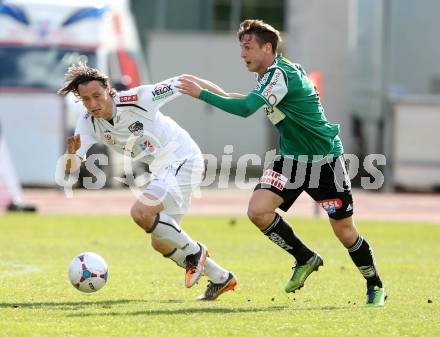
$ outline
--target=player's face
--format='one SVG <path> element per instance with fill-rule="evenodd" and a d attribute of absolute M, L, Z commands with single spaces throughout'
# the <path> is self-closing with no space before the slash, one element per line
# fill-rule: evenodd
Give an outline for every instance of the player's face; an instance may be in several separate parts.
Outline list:
<path fill-rule="evenodd" d="M 271 44 L 267 43 L 260 46 L 254 34 L 246 34 L 242 36 L 240 43 L 241 51 L 241 56 L 245 63 L 249 71 L 258 73 L 261 75 L 265 72 L 266 68 L 273 62 L 274 54 L 272 53 Z"/>
<path fill-rule="evenodd" d="M 100 81 L 93 81 L 87 82 L 78 86 L 78 92 L 83 104 L 90 113 L 96 118 L 103 118 L 108 120 L 112 118 L 113 101 L 110 95 L 110 89 L 104 87 Z"/>

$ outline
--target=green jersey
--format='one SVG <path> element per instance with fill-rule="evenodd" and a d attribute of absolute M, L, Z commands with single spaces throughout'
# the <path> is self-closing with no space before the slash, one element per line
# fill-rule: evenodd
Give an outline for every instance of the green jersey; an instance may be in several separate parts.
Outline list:
<path fill-rule="evenodd" d="M 263 106 L 269 119 L 279 131 L 280 137 L 280 155 L 292 157 L 298 160 L 311 162 L 327 155 L 340 156 L 343 152 L 343 147 L 339 135 L 339 125 L 329 123 L 326 118 L 320 102 L 319 95 L 303 69 L 299 64 L 295 64 L 278 54 L 273 63 L 262 76 L 257 76 L 258 83 L 255 89 L 244 98 L 223 97 L 205 89 L 201 90 L 199 98 L 208 103 L 237 116 L 246 117 L 250 116 Z"/>
<path fill-rule="evenodd" d="M 268 118 L 278 130 L 280 135 L 280 151 L 281 155 L 297 158 L 301 156 L 308 156 L 308 161 L 312 161 L 314 155 L 321 156 L 332 155 L 337 156 L 343 154 L 343 147 L 339 137 L 339 125 L 329 123 L 326 118 L 317 91 L 301 66 L 293 63 L 280 54 L 262 76 L 257 76 L 258 85 L 251 93 L 263 99 L 265 103 L 265 110 Z"/>

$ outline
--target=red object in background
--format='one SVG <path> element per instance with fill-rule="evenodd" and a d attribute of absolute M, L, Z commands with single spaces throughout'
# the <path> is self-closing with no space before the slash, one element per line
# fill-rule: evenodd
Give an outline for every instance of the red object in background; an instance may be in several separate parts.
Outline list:
<path fill-rule="evenodd" d="M 140 85 L 140 83 L 137 66 L 135 62 L 128 54 L 124 49 L 120 49 L 117 53 L 118 58 L 121 66 L 121 72 L 123 77 L 126 77 L 130 79 L 130 83 L 127 83 L 129 88 L 135 87 Z"/>
<path fill-rule="evenodd" d="M 322 83 L 322 73 L 318 71 L 314 71 L 316 72 L 312 72 L 308 73 L 308 77 L 314 85 L 322 101 L 323 98 Z"/>

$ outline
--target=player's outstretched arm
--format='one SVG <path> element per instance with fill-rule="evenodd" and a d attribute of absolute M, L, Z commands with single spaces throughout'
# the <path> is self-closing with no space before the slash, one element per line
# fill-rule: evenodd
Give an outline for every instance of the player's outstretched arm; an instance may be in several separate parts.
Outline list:
<path fill-rule="evenodd" d="M 264 100 L 258 96 L 252 93 L 247 96 L 239 97 L 226 97 L 210 91 L 210 90 L 203 88 L 197 83 L 187 78 L 181 78 L 177 87 L 182 93 L 202 100 L 209 104 L 221 109 L 229 113 L 242 117 L 247 117 L 251 115 L 265 104 Z"/>
<path fill-rule="evenodd" d="M 197 84 L 203 89 L 209 90 L 209 91 L 221 96 L 226 97 L 244 98 L 246 96 L 245 95 L 237 93 L 228 93 L 224 91 L 221 87 L 214 83 L 205 79 L 200 78 L 193 75 L 188 74 L 184 74 L 180 76 L 179 77 L 179 81 L 183 80 L 187 80 L 193 82 Z"/>

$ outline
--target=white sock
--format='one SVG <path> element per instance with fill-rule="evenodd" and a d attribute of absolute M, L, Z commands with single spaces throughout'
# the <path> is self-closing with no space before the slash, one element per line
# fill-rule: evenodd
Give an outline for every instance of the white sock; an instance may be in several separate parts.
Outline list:
<path fill-rule="evenodd" d="M 173 247 L 181 250 L 185 255 L 194 254 L 199 251 L 200 248 L 196 241 L 192 240 L 186 232 L 178 225 L 174 219 L 167 215 L 163 213 L 159 213 L 157 218 L 155 224 L 152 229 L 149 233 L 155 235 L 158 239 L 163 241 L 169 244 Z"/>
<path fill-rule="evenodd" d="M 206 260 L 205 265 L 205 269 L 204 274 L 214 283 L 221 283 L 225 282 L 229 275 L 229 271 L 225 270 L 214 261 L 212 259 L 208 257 Z"/>
<path fill-rule="evenodd" d="M 214 261 L 207 256 L 205 264 L 205 269 L 204 274 L 214 283 L 221 283 L 225 282 L 229 275 L 229 271 L 225 270 Z M 182 250 L 178 249 L 174 249 L 170 254 L 164 255 L 165 258 L 168 258 L 175 262 L 179 267 L 185 268 L 185 262 L 186 254 Z"/>
<path fill-rule="evenodd" d="M 178 266 L 184 268 L 185 270 L 185 261 L 186 255 L 182 250 L 175 248 L 172 252 L 166 255 L 162 255 L 166 258 L 168 258 L 175 262 Z"/>

